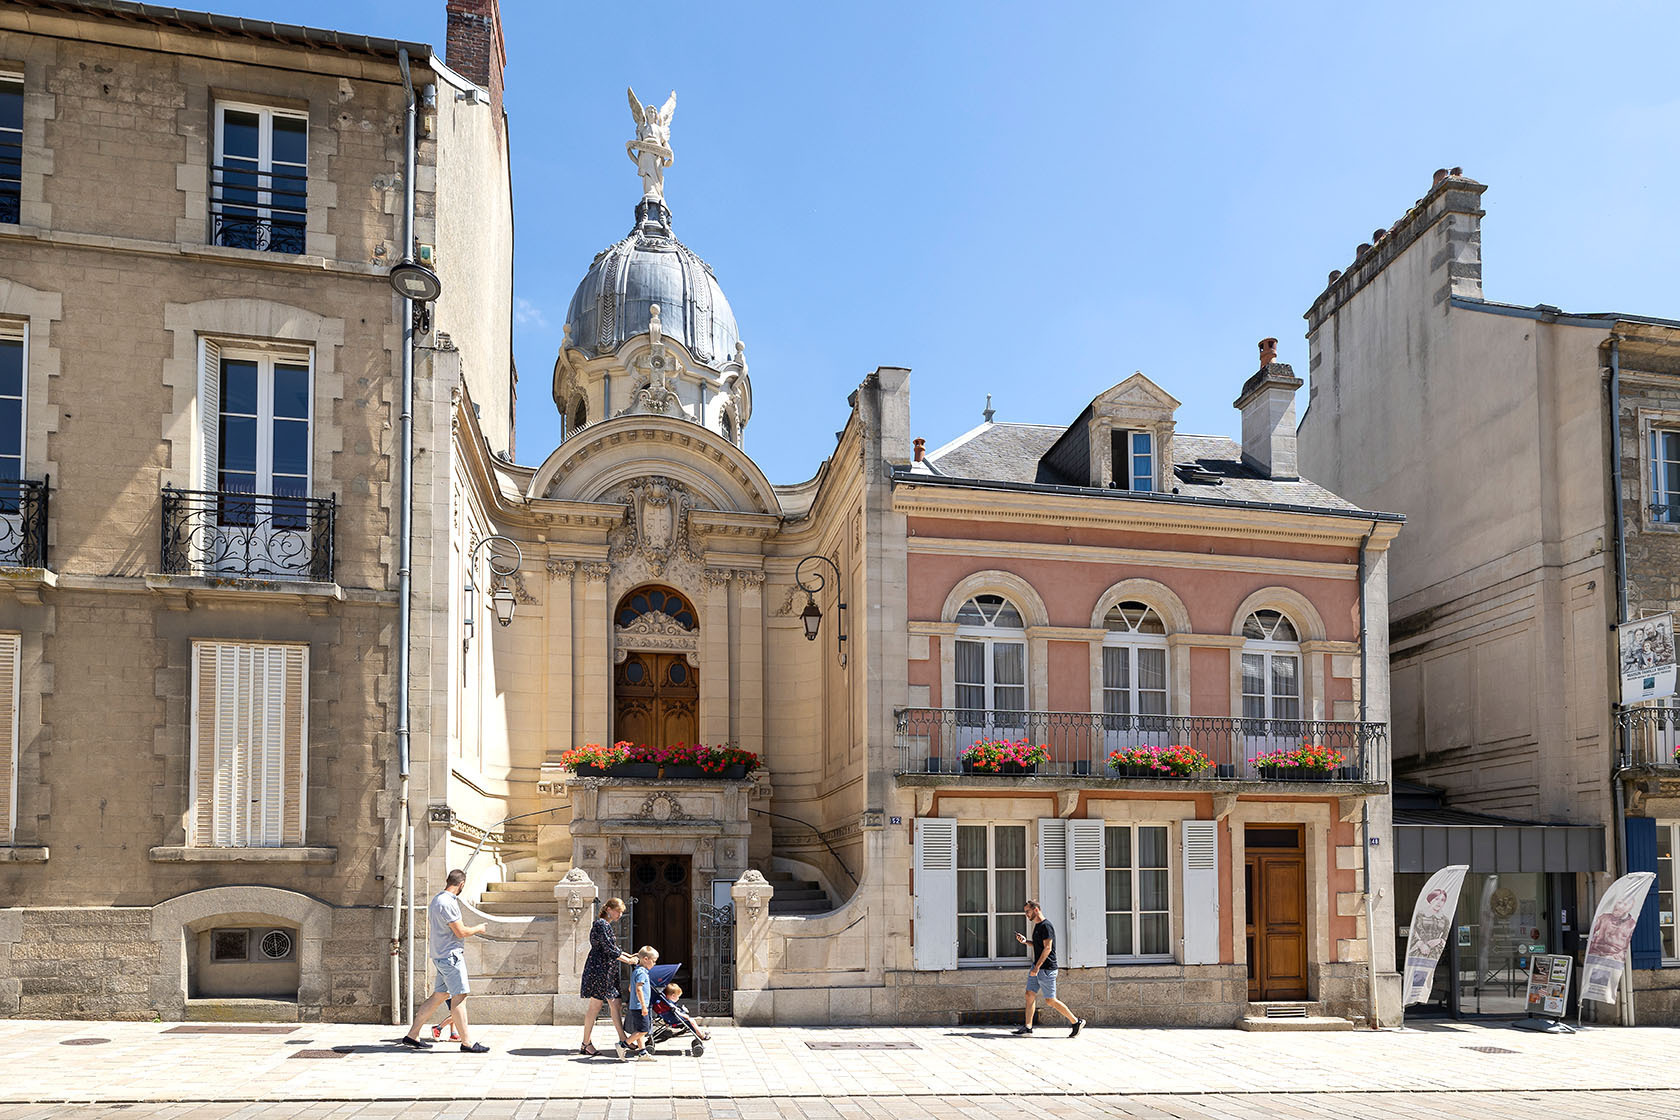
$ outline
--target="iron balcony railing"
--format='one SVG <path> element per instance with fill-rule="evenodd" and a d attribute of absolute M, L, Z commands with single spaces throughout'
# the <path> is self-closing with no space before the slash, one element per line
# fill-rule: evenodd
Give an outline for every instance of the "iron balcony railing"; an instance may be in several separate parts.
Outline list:
<path fill-rule="evenodd" d="M 1647 506 L 1650 518 L 1653 522 L 1668 524 L 1680 523 L 1680 504 L 1664 504 L 1652 503 Z"/>
<path fill-rule="evenodd" d="M 1311 778 L 1340 782 L 1382 781 L 1387 779 L 1387 724 L 1369 722 L 1180 716 L 1115 715 L 1099 713 L 1024 711 L 1017 712 L 914 708 L 900 710 L 896 721 L 900 773 L 964 774 L 963 751 L 980 740 L 1021 739 L 1048 747 L 1048 759 L 1031 772 L 1051 776 L 1129 777 L 1108 767 L 1110 752 L 1137 747 L 1192 747 L 1210 758 L 1214 766 L 1195 775 L 1198 780 L 1254 781 L 1275 778 Z M 1301 747 L 1305 743 L 1340 753 L 1342 764 L 1327 772 L 1261 769 L 1254 761 L 1267 753 Z"/>
<path fill-rule="evenodd" d="M 1680 765 L 1676 752 L 1680 750 L 1680 706 L 1668 705 L 1652 705 L 1622 709 L 1617 714 L 1618 725 L 1628 731 L 1631 746 L 1630 763 L 1635 766 L 1676 767 Z"/>
<path fill-rule="evenodd" d="M 46 481 L 24 480 L 0 480 L 0 567 L 46 568 L 47 564 L 48 487 Z"/>
<path fill-rule="evenodd" d="M 335 499 L 164 488 L 162 520 L 162 570 L 166 573 L 216 577 L 331 582 L 334 576 Z"/>
<path fill-rule="evenodd" d="M 307 174 L 303 170 L 266 172 L 243 166 L 211 165 L 210 202 L 213 244 L 244 249 L 300 254 L 304 252 L 307 211 Z"/>

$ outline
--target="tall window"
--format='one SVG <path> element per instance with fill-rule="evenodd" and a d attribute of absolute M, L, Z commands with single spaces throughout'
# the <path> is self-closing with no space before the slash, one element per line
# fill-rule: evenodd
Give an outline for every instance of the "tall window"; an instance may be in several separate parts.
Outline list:
<path fill-rule="evenodd" d="M 0 224 L 17 224 L 20 220 L 23 104 L 23 80 L 19 74 L 0 74 Z"/>
<path fill-rule="evenodd" d="M 1111 958 L 1171 957 L 1170 886 L 1168 863 L 1168 828 L 1163 825 L 1126 825 L 1104 827 L 1107 954 Z"/>
<path fill-rule="evenodd" d="M 244 353 L 222 350 L 219 373 L 216 490 L 225 493 L 271 494 L 278 497 L 307 498 L 309 490 L 311 392 L 308 356 L 280 357 L 264 353 Z M 276 502 L 276 517 L 300 517 L 302 509 Z"/>
<path fill-rule="evenodd" d="M 1150 729 L 1148 722 L 1129 717 L 1166 715 L 1168 707 L 1166 628 L 1157 612 L 1142 602 L 1128 600 L 1113 607 L 1105 617 L 1106 634 L 1102 651 L 1103 679 L 1103 707 L 1110 748 L 1134 744 L 1137 732 Z"/>
<path fill-rule="evenodd" d="M 957 632 L 954 646 L 956 706 L 961 710 L 960 721 L 965 726 L 993 728 L 1004 734 L 1024 728 L 1026 704 L 1026 647 L 1024 625 L 1019 611 L 1001 596 L 987 594 L 971 597 L 956 614 Z"/>
<path fill-rule="evenodd" d="M 307 209 L 307 120 L 303 114 L 255 106 L 219 103 L 216 108 L 215 162 L 211 170 L 212 239 L 215 244 L 246 249 L 294 253 L 304 252 Z"/>
<path fill-rule="evenodd" d="M 1244 644 L 1242 655 L 1243 716 L 1248 719 L 1299 720 L 1301 716 L 1300 658 L 1297 631 L 1287 617 L 1274 610 L 1260 610 L 1250 615 L 1243 628 Z"/>
<path fill-rule="evenodd" d="M 1658 821 L 1656 825 L 1657 853 L 1657 890 L 1660 933 L 1663 959 L 1667 962 L 1680 963 L 1680 945 L 1677 941 L 1677 933 L 1675 909 L 1676 901 L 1675 852 L 1680 846 L 1680 821 Z"/>
<path fill-rule="evenodd" d="M 194 843 L 199 846 L 264 847 L 302 844 L 304 836 L 307 738 L 307 684 L 308 650 L 305 646 L 219 642 L 194 642 L 192 743 Z"/>
<path fill-rule="evenodd" d="M 1652 482 L 1651 515 L 1653 521 L 1672 524 L 1680 523 L 1680 431 L 1674 430 L 1652 429 L 1650 433 L 1651 475 Z"/>
<path fill-rule="evenodd" d="M 1027 932 L 1023 908 L 1027 899 L 1027 829 L 1025 825 L 1003 824 L 958 825 L 957 831 L 958 958 L 967 961 L 1020 959 L 1028 955 L 1027 948 L 1016 942 L 1015 934 Z"/>
<path fill-rule="evenodd" d="M 25 336 L 23 327 L 0 322 L 0 480 L 19 480 L 23 479 L 25 418 Z M 17 491 L 0 485 L 0 506 L 11 512 L 16 512 Z"/>
<path fill-rule="evenodd" d="M 1151 432 L 1134 430 L 1113 430 L 1111 434 L 1112 471 L 1115 488 L 1149 493 L 1155 489 L 1153 438 Z"/>

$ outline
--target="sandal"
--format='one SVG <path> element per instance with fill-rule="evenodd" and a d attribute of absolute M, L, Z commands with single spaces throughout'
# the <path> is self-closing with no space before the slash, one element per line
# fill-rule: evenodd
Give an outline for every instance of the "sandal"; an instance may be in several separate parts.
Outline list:
<path fill-rule="evenodd" d="M 590 1043 L 587 1042 L 580 1045 L 579 1052 L 582 1055 L 591 1057 L 598 1056 L 598 1050 Z"/>

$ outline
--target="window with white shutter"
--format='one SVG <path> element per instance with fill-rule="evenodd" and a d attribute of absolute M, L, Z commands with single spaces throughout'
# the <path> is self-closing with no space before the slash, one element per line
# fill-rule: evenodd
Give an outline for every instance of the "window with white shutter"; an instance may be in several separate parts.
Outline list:
<path fill-rule="evenodd" d="M 308 648 L 300 645 L 202 642 L 194 643 L 192 704 L 192 841 L 197 846 L 274 847 L 303 844 L 307 774 L 307 688 Z"/>
<path fill-rule="evenodd" d="M 1067 930 L 1062 945 L 1056 950 L 1061 967 L 1095 967 L 1105 965 L 1107 958 L 1104 845 L 1104 822 L 1099 819 L 1073 819 L 1065 822 L 1067 878 Z"/>
<path fill-rule="evenodd" d="M 957 897 L 956 875 L 957 853 L 957 823 L 953 818 L 914 818 L 914 967 L 919 970 L 943 970 L 957 967 Z"/>
<path fill-rule="evenodd" d="M 1213 820 L 1183 820 L 1181 824 L 1183 876 L 1184 951 L 1182 964 L 1216 964 L 1219 959 L 1218 822 Z"/>
<path fill-rule="evenodd" d="M 21 639 L 19 634 L 0 634 L 0 843 L 9 845 L 13 842 L 17 815 L 17 781 L 19 736 L 18 711 Z"/>

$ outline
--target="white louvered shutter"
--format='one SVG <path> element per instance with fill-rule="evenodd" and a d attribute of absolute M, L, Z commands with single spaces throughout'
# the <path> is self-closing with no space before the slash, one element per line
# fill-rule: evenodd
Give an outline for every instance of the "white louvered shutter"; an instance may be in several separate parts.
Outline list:
<path fill-rule="evenodd" d="M 947 818 L 920 818 L 915 818 L 914 849 L 914 967 L 918 970 L 936 970 L 955 969 L 957 963 L 956 819 Z"/>
<path fill-rule="evenodd" d="M 219 846 L 250 847 L 303 843 L 307 742 L 306 708 L 307 648 L 295 646 L 200 643 L 196 645 L 193 734 L 195 844 Z"/>
<path fill-rule="evenodd" d="M 1065 822 L 1058 818 L 1040 818 L 1037 823 L 1038 850 L 1037 855 L 1038 883 L 1036 896 L 1047 920 L 1052 923 L 1059 943 L 1066 935 L 1067 891 Z M 1058 963 L 1061 959 L 1061 945 L 1057 944 Z"/>
<path fill-rule="evenodd" d="M 285 675 L 283 739 L 284 759 L 282 844 L 303 845 L 306 831 L 306 810 L 308 743 L 307 709 L 308 647 L 288 645 L 285 649 Z"/>
<path fill-rule="evenodd" d="M 19 736 L 18 727 L 18 709 L 21 639 L 19 634 L 0 634 L 0 843 L 13 843 L 17 813 L 17 780 Z"/>
<path fill-rule="evenodd" d="M 219 398 L 221 357 L 219 343 L 210 339 L 200 339 L 199 413 L 200 466 L 197 488 L 213 491 L 218 489 L 219 475 L 219 426 L 220 404 Z"/>
<path fill-rule="evenodd" d="M 1214 964 L 1219 962 L 1218 848 L 1216 820 L 1186 820 L 1181 822 L 1184 913 L 1183 964 Z"/>
<path fill-rule="evenodd" d="M 1063 967 L 1100 967 L 1107 963 L 1106 907 L 1103 820 L 1080 820 L 1065 821 L 1067 872 L 1067 929 L 1057 949 L 1058 963 Z"/>

